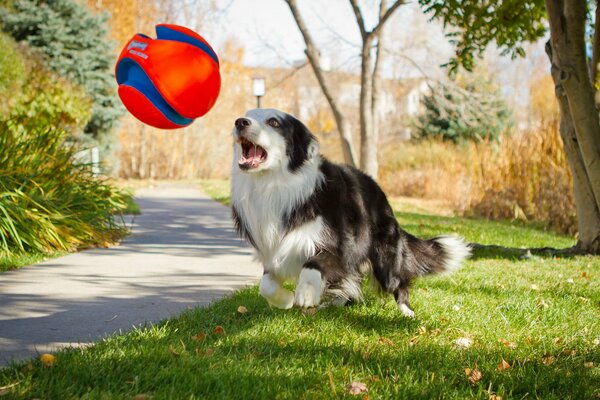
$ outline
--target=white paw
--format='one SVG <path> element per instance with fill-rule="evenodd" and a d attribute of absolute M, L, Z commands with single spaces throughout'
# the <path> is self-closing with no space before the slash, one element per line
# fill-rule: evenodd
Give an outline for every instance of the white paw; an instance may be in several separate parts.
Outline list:
<path fill-rule="evenodd" d="M 399 307 L 400 310 L 403 315 L 409 318 L 415 318 L 415 314 L 413 310 L 410 309 L 407 305 L 403 303 L 404 304 L 400 304 Z"/>
<path fill-rule="evenodd" d="M 293 306 L 294 302 L 294 294 L 290 291 L 286 289 L 281 288 L 276 295 L 270 298 L 267 298 L 268 303 L 272 306 L 277 308 L 284 309 L 289 309 Z"/>
<path fill-rule="evenodd" d="M 308 308 L 317 306 L 320 303 L 323 286 L 320 272 L 313 269 L 303 269 L 300 275 L 295 294 L 295 304 L 302 308 Z"/>
<path fill-rule="evenodd" d="M 259 285 L 259 290 L 261 295 L 266 298 L 269 304 L 274 307 L 284 309 L 288 309 L 292 307 L 294 303 L 294 296 L 292 292 L 282 287 L 279 282 L 272 278 L 270 274 L 264 274 Z"/>

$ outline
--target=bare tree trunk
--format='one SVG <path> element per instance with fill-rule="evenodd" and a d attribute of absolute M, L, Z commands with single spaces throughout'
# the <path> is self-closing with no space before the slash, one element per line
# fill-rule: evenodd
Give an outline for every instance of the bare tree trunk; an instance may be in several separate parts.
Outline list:
<path fill-rule="evenodd" d="M 299 12 L 295 0 L 285 0 L 289 7 L 306 44 L 306 54 L 321 89 L 328 102 L 334 116 L 340 137 L 341 145 L 345 163 L 356 167 L 352 136 L 350 126 L 345 117 L 342 113 L 326 82 L 320 62 L 319 52 L 315 45 L 302 17 Z"/>
<path fill-rule="evenodd" d="M 546 0 L 551 33 L 551 39 L 546 48 L 552 63 L 552 73 L 561 110 L 561 123 L 560 132 L 564 142 L 566 155 L 573 173 L 574 187 L 579 225 L 579 235 L 578 248 L 581 252 L 600 253 L 600 121 L 594 99 L 594 90 L 589 76 L 590 70 L 587 65 L 584 44 L 584 37 L 586 14 L 586 2 L 582 0 Z"/>
<path fill-rule="evenodd" d="M 381 93 L 381 74 L 383 62 L 383 54 L 385 49 L 383 28 L 381 29 L 376 38 L 377 42 L 375 58 L 375 63 L 371 80 L 371 120 L 372 128 L 371 141 L 374 145 L 376 152 L 368 157 L 372 157 L 370 161 L 371 165 L 370 168 L 373 170 L 372 175 L 377 179 L 379 170 L 378 155 L 380 132 L 380 115 L 379 108 Z M 381 20 L 385 14 L 387 7 L 387 0 L 381 0 L 379 12 L 379 19 Z"/>

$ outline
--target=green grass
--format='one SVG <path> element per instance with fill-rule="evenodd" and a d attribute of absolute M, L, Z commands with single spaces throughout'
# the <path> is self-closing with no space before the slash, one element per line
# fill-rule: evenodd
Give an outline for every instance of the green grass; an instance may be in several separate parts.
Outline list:
<path fill-rule="evenodd" d="M 369 399 L 466 399 L 488 399 L 495 395 L 507 399 L 594 399 L 600 395 L 600 263 L 598 258 L 580 256 L 566 259 L 534 257 L 525 261 L 485 257 L 470 261 L 454 275 L 429 277 L 417 280 L 410 297 L 418 318 L 412 320 L 402 317 L 391 298 L 383 300 L 368 294 L 365 303 L 348 307 L 318 310 L 313 316 L 297 310 L 271 310 L 254 287 L 243 290 L 208 307 L 190 310 L 177 318 L 109 338 L 88 349 L 75 349 L 58 352 L 55 366 L 45 367 L 37 360 L 13 365 L 0 371 L 0 387 L 15 384 L 5 398 L 48 398 L 128 399 L 143 393 L 153 399 L 227 399 L 234 398 L 275 399 L 309 399 L 364 398 L 349 394 L 348 385 L 355 380 L 368 386 Z M 396 215 L 407 230 L 422 236 L 455 232 L 469 240 L 515 247 L 546 246 L 562 247 L 572 245 L 573 240 L 529 227 L 459 218 L 431 216 L 401 212 Z M 456 348 L 455 341 L 460 338 L 471 338 L 472 346 L 466 349 Z M 480 379 L 469 379 L 475 369 L 481 373 Z M 503 359 L 511 368 L 498 369 Z M 238 306 L 246 306 L 247 313 L 238 313 Z M 215 327 L 222 327 L 223 334 L 215 333 Z"/>
<path fill-rule="evenodd" d="M 54 252 L 52 253 L 34 253 L 12 254 L 0 254 L 0 272 L 3 272 L 20 268 L 26 266 L 36 264 L 45 260 L 62 256 L 68 254 L 65 252 Z"/>

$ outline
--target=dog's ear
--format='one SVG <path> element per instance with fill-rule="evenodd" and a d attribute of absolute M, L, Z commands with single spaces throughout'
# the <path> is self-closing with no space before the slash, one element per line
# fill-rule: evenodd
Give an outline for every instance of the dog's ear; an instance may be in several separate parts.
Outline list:
<path fill-rule="evenodd" d="M 293 116 L 289 116 L 293 132 L 292 136 L 293 138 L 293 144 L 289 150 L 291 150 L 289 155 L 290 159 L 289 167 L 291 171 L 295 171 L 308 160 L 312 159 L 319 154 L 320 148 L 317 139 L 304 124 Z"/>

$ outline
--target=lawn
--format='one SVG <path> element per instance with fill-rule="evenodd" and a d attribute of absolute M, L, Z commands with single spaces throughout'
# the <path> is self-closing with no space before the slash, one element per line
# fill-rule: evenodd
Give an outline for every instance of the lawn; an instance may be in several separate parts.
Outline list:
<path fill-rule="evenodd" d="M 25 361 L 0 371 L 0 391 L 4 398 L 169 399 L 272 399 L 368 398 L 373 399 L 465 399 L 531 398 L 548 399 L 600 399 L 600 259 L 594 257 L 509 259 L 499 254 L 481 254 L 452 276 L 421 278 L 413 288 L 411 300 L 418 317 L 413 320 L 402 317 L 391 298 L 381 299 L 369 294 L 363 304 L 308 312 L 270 309 L 253 286 L 204 308 L 193 309 L 176 318 L 108 338 L 91 348 L 67 350 L 57 353 L 54 365 L 46 366 L 39 360 Z M 424 236 L 456 232 L 470 241 L 514 247 L 546 246 L 563 247 L 572 245 L 574 240 L 521 224 L 499 223 L 453 217 L 431 216 L 395 202 L 398 220 L 410 232 Z"/>

